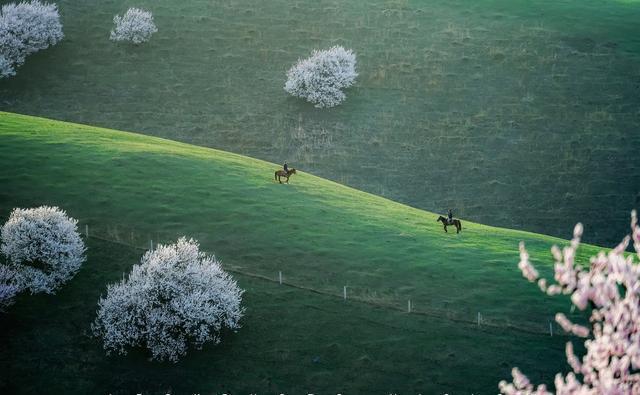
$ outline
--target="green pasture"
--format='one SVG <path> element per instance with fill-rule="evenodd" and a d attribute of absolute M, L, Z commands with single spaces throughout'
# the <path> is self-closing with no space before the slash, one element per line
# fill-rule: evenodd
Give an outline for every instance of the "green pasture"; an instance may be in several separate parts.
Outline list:
<path fill-rule="evenodd" d="M 585 223 L 588 241 L 611 247 L 627 230 L 629 210 L 640 205 L 640 161 L 634 160 L 640 148 L 640 3 L 633 1 L 599 0 L 314 0 L 310 1 L 202 0 L 59 0 L 66 38 L 59 45 L 30 57 L 15 78 L 0 81 L 0 109 L 58 119 L 139 132 L 247 155 L 276 163 L 289 162 L 305 171 L 419 208 L 442 212 L 451 207 L 461 216 L 478 222 L 564 237 L 578 220 Z M 341 107 L 321 111 L 284 93 L 285 71 L 313 49 L 342 44 L 357 52 L 360 77 Z M 152 10 L 159 30 L 149 43 L 137 47 L 108 41 L 113 15 L 124 12 L 131 5 Z"/>
<path fill-rule="evenodd" d="M 195 394 L 327 394 L 471 394 L 497 394 L 497 380 L 509 377 L 510 365 L 517 364 L 537 380 L 552 382 L 552 372 L 566 369 L 562 362 L 565 338 L 515 333 L 509 330 L 476 328 L 439 319 L 396 312 L 357 303 L 345 303 L 335 298 L 237 275 L 239 285 L 246 289 L 244 300 L 247 310 L 242 327 L 236 334 L 226 333 L 220 346 L 207 345 L 202 351 L 193 351 L 177 364 L 149 362 L 146 353 L 135 351 L 126 356 L 106 357 L 99 343 L 89 336 L 89 325 L 95 316 L 95 303 L 104 289 L 105 282 L 114 282 L 141 256 L 141 252 L 104 241 L 89 239 L 89 261 L 75 279 L 56 296 L 23 296 L 8 314 L 0 317 L 3 350 L 0 354 L 0 391 L 9 394 L 32 394 L 44 391 L 48 394 Z"/>
<path fill-rule="evenodd" d="M 129 393 L 136 390 L 157 393 L 170 389 L 176 393 L 264 392 L 365 393 L 496 393 L 498 380 L 508 377 L 511 366 L 519 366 L 535 380 L 551 383 L 553 373 L 563 369 L 565 334 L 548 335 L 548 324 L 556 310 L 568 312 L 569 302 L 566 298 L 547 298 L 517 270 L 518 242 L 524 239 L 539 270 L 548 276 L 551 268 L 550 245 L 565 241 L 548 236 L 476 224 L 463 219 L 463 233 L 444 233 L 434 214 L 349 188 L 304 172 L 294 175 L 289 186 L 276 183 L 272 174 L 279 166 L 247 157 L 153 137 L 0 112 L 0 218 L 6 218 L 13 207 L 29 207 L 44 204 L 61 206 L 80 221 L 80 230 L 89 227 L 88 261 L 76 278 L 56 296 L 22 296 L 1 320 L 0 387 L 11 393 L 29 393 L 38 388 L 49 388 L 52 393 Z M 177 365 L 146 362 L 146 353 L 138 351 L 126 357 L 105 357 L 97 340 L 87 337 L 98 299 L 108 283 L 116 281 L 134 265 L 150 241 L 170 242 L 183 234 L 198 239 L 205 250 L 215 254 L 246 290 L 244 327 L 239 332 L 226 334 L 224 345 L 193 352 Z M 599 248 L 583 245 L 578 258 L 583 262 Z M 414 313 L 405 312 L 409 298 L 413 302 Z M 348 287 L 348 301 L 342 300 L 343 285 Z M 277 284 L 278 271 L 283 272 L 284 285 Z M 483 315 L 478 327 L 477 312 Z"/>

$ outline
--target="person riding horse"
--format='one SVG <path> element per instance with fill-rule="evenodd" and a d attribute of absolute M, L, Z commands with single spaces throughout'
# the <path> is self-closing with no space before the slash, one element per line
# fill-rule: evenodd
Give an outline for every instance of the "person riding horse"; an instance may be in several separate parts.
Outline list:
<path fill-rule="evenodd" d="M 285 162 L 283 166 L 283 170 L 277 170 L 274 175 L 276 180 L 280 183 L 282 183 L 281 178 L 284 177 L 286 181 L 285 181 L 288 185 L 289 179 L 289 178 L 292 174 L 296 174 L 296 169 L 294 168 L 289 169 L 288 164 Z"/>
<path fill-rule="evenodd" d="M 449 209 L 447 215 L 447 217 L 441 216 L 438 217 L 437 222 L 442 222 L 444 229 L 445 232 L 449 232 L 447 230 L 447 226 L 451 226 L 452 225 L 456 227 L 456 233 L 459 233 L 462 229 L 462 224 L 460 220 L 459 219 L 455 219 L 453 218 L 453 214 L 451 209 Z"/>

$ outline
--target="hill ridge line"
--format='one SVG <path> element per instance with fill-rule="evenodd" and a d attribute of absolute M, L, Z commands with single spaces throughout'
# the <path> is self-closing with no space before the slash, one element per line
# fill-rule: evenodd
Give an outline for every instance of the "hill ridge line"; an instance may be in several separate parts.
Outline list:
<path fill-rule="evenodd" d="M 4 111 L 0 111 L 0 121 L 2 121 L 2 115 L 17 116 L 26 119 L 37 120 L 41 122 L 48 122 L 66 124 L 85 129 L 89 132 L 95 132 L 95 129 L 112 134 L 119 134 L 133 137 L 148 141 L 157 141 L 166 144 L 198 151 L 205 153 L 212 151 L 220 155 L 240 160 L 243 162 L 256 162 L 265 165 L 280 167 L 280 165 L 261 159 L 248 156 L 211 147 L 201 146 L 162 137 L 153 136 L 132 131 L 126 131 L 97 126 L 41 117 L 25 114 L 13 113 Z M 305 175 L 340 188 L 350 192 L 354 192 L 373 199 L 378 199 L 385 202 L 391 203 L 399 207 L 425 214 L 436 216 L 440 214 L 419 208 L 378 195 L 349 186 L 338 182 L 309 173 L 303 170 L 297 169 L 301 173 Z M 485 227 L 491 229 L 506 230 L 527 236 L 542 237 L 558 242 L 566 242 L 569 240 L 555 236 L 518 229 L 500 227 L 474 222 L 461 217 L 455 217 L 463 220 L 467 224 Z M 592 244 L 583 244 L 603 249 L 611 248 Z"/>

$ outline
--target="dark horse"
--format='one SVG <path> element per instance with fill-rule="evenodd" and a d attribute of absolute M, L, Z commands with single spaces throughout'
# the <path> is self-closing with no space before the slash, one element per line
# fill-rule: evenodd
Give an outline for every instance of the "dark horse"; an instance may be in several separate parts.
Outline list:
<path fill-rule="evenodd" d="M 275 179 L 280 183 L 282 183 L 281 178 L 282 177 L 286 178 L 286 183 L 288 183 L 289 179 L 289 178 L 292 174 L 296 174 L 296 170 L 297 169 L 293 168 L 287 171 L 283 170 L 279 170 L 275 172 Z"/>
<path fill-rule="evenodd" d="M 450 225 L 454 225 L 458 231 L 455 233 L 459 233 L 462 229 L 461 221 L 457 219 L 453 219 L 451 223 L 450 223 L 446 217 L 440 216 L 439 217 L 436 222 L 440 221 L 442 222 L 444 227 L 444 231 L 447 232 L 447 226 Z"/>

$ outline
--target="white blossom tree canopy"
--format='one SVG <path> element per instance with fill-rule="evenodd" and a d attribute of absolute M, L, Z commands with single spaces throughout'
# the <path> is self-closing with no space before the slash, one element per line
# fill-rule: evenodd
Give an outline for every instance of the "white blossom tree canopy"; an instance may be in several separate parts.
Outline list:
<path fill-rule="evenodd" d="M 127 354 L 127 347 L 145 347 L 149 349 L 153 359 L 177 362 L 180 357 L 185 355 L 190 344 L 199 349 L 206 342 L 210 341 L 216 344 L 220 342 L 223 328 L 234 330 L 240 327 L 239 322 L 243 314 L 241 299 L 243 292 L 229 274 L 224 272 L 216 258 L 200 252 L 198 243 L 192 239 L 183 238 L 170 245 L 158 245 L 157 250 L 145 252 L 140 264 L 134 266 L 129 276 L 118 283 L 109 285 L 105 296 L 100 299 L 96 318 L 92 326 L 94 334 L 102 339 L 108 354 L 112 352 Z"/>
<path fill-rule="evenodd" d="M 77 221 L 67 216 L 65 212 L 56 207 L 41 206 L 37 208 L 27 209 L 16 208 L 12 211 L 8 220 L 2 227 L 0 232 L 1 244 L 0 249 L 7 259 L 7 263 L 15 273 L 16 280 L 12 283 L 22 290 L 28 290 L 32 293 L 44 292 L 53 293 L 63 284 L 74 276 L 85 260 L 85 249 L 84 244 L 77 230 Z"/>
<path fill-rule="evenodd" d="M 135 44 L 140 44 L 148 41 L 154 33 L 158 31 L 153 19 L 152 12 L 137 8 L 129 8 L 123 16 L 115 15 L 113 20 L 115 25 L 110 35 L 110 39 L 114 41 L 129 41 Z"/>
<path fill-rule="evenodd" d="M 16 73 L 15 69 L 23 64 L 27 56 L 56 44 L 63 38 L 63 34 L 57 5 L 36 1 L 4 4 L 0 12 L 0 78 L 12 76 Z"/>
<path fill-rule="evenodd" d="M 590 309 L 590 327 L 572 323 L 563 313 L 556 314 L 556 321 L 567 332 L 586 339 L 583 343 L 587 353 L 580 359 L 575 353 L 572 342 L 567 342 L 565 350 L 568 364 L 573 371 L 565 375 L 557 373 L 554 383 L 557 394 L 586 395 L 606 394 L 627 395 L 640 394 L 640 264 L 634 261 L 634 255 L 624 253 L 632 240 L 638 258 L 640 255 L 640 229 L 635 210 L 631 220 L 632 235 L 628 236 L 615 248 L 607 253 L 601 252 L 590 260 L 590 267 L 583 267 L 574 261 L 583 230 L 581 223 L 576 226 L 571 244 L 562 250 L 554 246 L 552 252 L 555 259 L 554 276 L 557 283 L 549 285 L 544 278 L 539 278 L 539 274 L 529 261 L 529 254 L 521 243 L 519 268 L 528 280 L 537 283 L 540 289 L 548 295 L 565 294 L 571 295 L 571 302 L 580 310 Z M 535 387 L 522 372 L 516 368 L 512 369 L 513 383 L 502 381 L 499 385 L 501 393 L 510 395 L 551 394 L 543 384 Z"/>
<path fill-rule="evenodd" d="M 352 50 L 347 50 L 341 46 L 335 46 L 327 50 L 314 50 L 309 58 L 300 60 L 287 71 L 287 80 L 283 89 L 292 95 L 305 99 L 320 108 L 337 106 L 345 100 L 346 96 L 343 90 L 353 85 L 357 76 L 356 67 L 356 57 Z"/>

